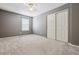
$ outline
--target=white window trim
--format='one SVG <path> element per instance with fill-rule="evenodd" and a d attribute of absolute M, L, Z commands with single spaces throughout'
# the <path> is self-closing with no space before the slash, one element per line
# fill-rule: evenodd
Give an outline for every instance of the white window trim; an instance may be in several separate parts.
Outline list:
<path fill-rule="evenodd" d="M 30 27 L 29 23 L 29 19 L 25 18 L 22 18 L 22 29 L 20 30 L 25 31 L 29 31 L 30 30 L 29 25 Z M 23 28 L 26 27 L 28 28 Z M 25 25 L 26 25 L 26 26 L 25 27 Z"/>

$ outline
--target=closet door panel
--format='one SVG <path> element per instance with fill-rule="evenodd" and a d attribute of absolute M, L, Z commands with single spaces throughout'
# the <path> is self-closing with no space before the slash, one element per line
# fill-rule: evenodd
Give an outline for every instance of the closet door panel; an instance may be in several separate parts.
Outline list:
<path fill-rule="evenodd" d="M 61 13 L 57 13 L 56 16 L 56 26 L 57 24 L 56 28 L 57 26 L 56 31 L 57 29 L 56 34 L 57 34 L 56 37 L 57 40 L 61 40 L 61 29 L 62 31 L 61 24 L 61 16 L 62 18 Z"/>
<path fill-rule="evenodd" d="M 68 11 L 66 10 L 62 10 L 64 11 L 61 11 L 56 14 L 57 26 L 57 40 L 64 41 L 64 42 L 68 42 Z"/>
<path fill-rule="evenodd" d="M 47 38 L 51 39 L 55 39 L 55 14 L 51 14 L 47 16 Z"/>

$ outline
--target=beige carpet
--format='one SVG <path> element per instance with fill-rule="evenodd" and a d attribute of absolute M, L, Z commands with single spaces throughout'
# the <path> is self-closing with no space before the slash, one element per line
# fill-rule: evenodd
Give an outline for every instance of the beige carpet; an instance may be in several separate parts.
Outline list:
<path fill-rule="evenodd" d="M 66 54 L 68 55 L 71 54 L 69 55 L 74 54 L 79 54 L 79 47 L 72 46 L 66 43 L 59 41 L 48 39 L 47 39 L 44 37 L 36 35 L 30 34 L 32 35 L 27 35 L 17 36 L 2 38 L 0 38 L 0 54 L 3 55 L 1 54 L 8 55 L 65 55 Z"/>

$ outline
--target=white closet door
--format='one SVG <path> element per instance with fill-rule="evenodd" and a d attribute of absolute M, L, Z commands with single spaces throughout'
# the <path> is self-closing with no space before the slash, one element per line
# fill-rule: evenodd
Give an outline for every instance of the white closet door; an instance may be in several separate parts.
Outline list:
<path fill-rule="evenodd" d="M 51 39 L 55 39 L 55 14 L 51 14 L 47 16 L 47 38 Z"/>
<path fill-rule="evenodd" d="M 56 39 L 61 41 L 68 42 L 68 10 L 65 10 L 58 12 L 56 15 L 57 28 L 57 31 L 56 34 L 57 32 Z"/>

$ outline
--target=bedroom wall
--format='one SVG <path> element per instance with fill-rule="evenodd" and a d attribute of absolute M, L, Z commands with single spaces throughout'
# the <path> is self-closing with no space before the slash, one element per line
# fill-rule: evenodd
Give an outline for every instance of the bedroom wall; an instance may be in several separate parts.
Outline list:
<path fill-rule="evenodd" d="M 71 17 L 72 15 L 72 22 L 71 20 L 72 24 L 72 36 L 71 43 L 77 45 L 79 45 L 79 4 L 77 3 L 71 5 L 72 7 L 71 6 L 72 11 L 70 12 L 72 12 Z"/>
<path fill-rule="evenodd" d="M 32 33 L 32 17 L 22 15 L 10 12 L 2 10 L 0 10 L 0 37 L 14 36 L 16 35 L 27 34 Z M 29 18 L 30 20 L 30 31 L 29 32 L 25 31 L 26 32 L 21 31 L 21 21 L 22 17 L 25 17 L 26 19 Z"/>
<path fill-rule="evenodd" d="M 34 17 L 33 20 L 33 33 L 36 34 L 46 37 L 46 32 L 47 34 L 46 27 L 46 15 L 39 15 L 41 16 Z"/>

